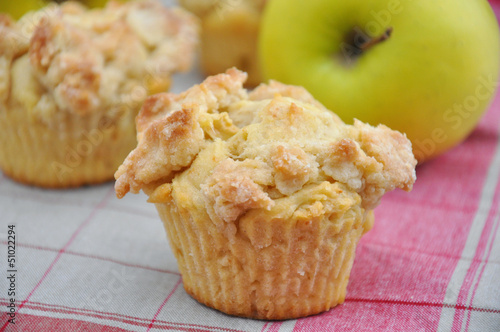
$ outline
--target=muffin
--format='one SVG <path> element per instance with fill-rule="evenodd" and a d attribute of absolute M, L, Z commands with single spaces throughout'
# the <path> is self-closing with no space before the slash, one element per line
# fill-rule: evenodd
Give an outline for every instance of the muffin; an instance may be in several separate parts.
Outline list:
<path fill-rule="evenodd" d="M 318 102 L 304 89 L 272 81 L 249 92 L 242 87 L 247 74 L 231 68 L 226 73 L 207 78 L 204 82 L 178 95 L 163 93 L 148 98 L 137 117 L 138 144 L 117 171 L 115 189 L 119 199 L 129 192 L 137 193 L 142 189 L 155 205 L 164 224 L 171 248 L 176 257 L 186 291 L 198 301 L 228 314 L 261 319 L 290 319 L 316 314 L 343 303 L 358 240 L 373 225 L 373 211 L 384 193 L 397 188 L 410 191 L 414 182 L 416 161 L 412 153 L 411 144 L 405 135 L 381 125 L 374 127 L 358 121 L 348 126 Z"/>
<path fill-rule="evenodd" d="M 37 12 L 28 13 L 17 22 L 4 15 L 0 15 L 0 146 L 0 168 L 8 176 L 22 183 L 51 188 L 73 187 L 111 180 L 117 168 L 136 144 L 135 118 L 146 96 L 168 90 L 173 72 L 188 70 L 193 60 L 198 37 L 198 22 L 194 15 L 180 9 L 167 9 L 157 1 L 140 1 L 126 3 L 110 2 L 104 9 L 90 10 L 74 2 L 48 6 Z"/>
<path fill-rule="evenodd" d="M 257 50 L 257 43 L 262 12 L 267 0 L 179 0 L 180 4 L 200 18 L 202 27 L 201 36 L 201 67 L 206 75 L 213 75 L 221 73 L 234 66 L 249 73 L 246 83 L 249 86 L 255 86 L 262 82 L 258 63 Z"/>

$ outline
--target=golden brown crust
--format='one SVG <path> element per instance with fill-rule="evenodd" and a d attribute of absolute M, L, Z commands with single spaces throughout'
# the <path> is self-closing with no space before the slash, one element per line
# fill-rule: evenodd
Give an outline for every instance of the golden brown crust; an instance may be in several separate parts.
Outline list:
<path fill-rule="evenodd" d="M 0 57 L 12 58 L 23 52 L 27 50 L 28 43 L 29 41 L 21 32 L 16 29 L 16 24 L 14 20 L 9 16 L 0 12 Z"/>
<path fill-rule="evenodd" d="M 42 18 L 32 37 L 29 52 L 31 65 L 41 81 L 43 86 L 52 92 L 56 103 L 60 109 L 67 110 L 83 115 L 94 111 L 102 107 L 99 92 L 101 85 L 101 77 L 102 57 L 89 47 L 91 41 L 88 35 L 64 22 L 59 16 L 50 19 L 46 17 Z"/>
<path fill-rule="evenodd" d="M 271 170 L 265 163 L 254 160 L 247 160 L 239 162 L 231 159 L 227 159 L 219 163 L 205 183 L 200 186 L 201 191 L 207 208 L 207 212 L 213 222 L 217 224 L 220 231 L 225 233 L 225 234 L 231 242 L 236 232 L 236 227 L 227 227 L 227 225 L 235 222 L 242 214 L 252 209 L 264 209 L 268 210 L 274 205 L 273 201 L 263 189 L 261 185 L 268 185 L 272 183 L 272 177 Z"/>
<path fill-rule="evenodd" d="M 288 85 L 274 80 L 270 80 L 268 84 L 263 84 L 258 86 L 249 93 L 249 100 L 261 100 L 272 99 L 276 96 L 289 97 L 302 102 L 306 103 L 311 104 L 320 109 L 326 110 L 326 108 L 319 102 L 304 88 L 300 86 Z"/>
<path fill-rule="evenodd" d="M 261 170 L 268 169 L 273 178 L 259 188 L 262 192 L 275 197 L 290 195 L 306 185 L 327 181 L 337 181 L 345 184 L 363 198 L 363 207 L 373 210 L 384 193 L 398 187 L 409 191 L 415 179 L 415 160 L 411 151 L 411 145 L 405 136 L 384 126 L 372 127 L 358 121 L 352 126 L 343 124 L 337 116 L 326 110 L 301 88 L 286 86 L 276 82 L 261 86 L 249 94 L 242 87 L 245 75 L 231 68 L 227 73 L 208 78 L 205 82 L 188 90 L 180 95 L 168 94 L 153 96 L 145 104 L 137 120 L 140 133 L 138 147 L 129 156 L 116 174 L 117 181 L 116 188 L 117 194 L 120 198 L 130 190 L 136 192 L 150 184 L 162 181 L 169 182 L 176 171 L 189 166 L 201 151 L 220 139 L 227 147 L 226 158 L 236 160 L 234 164 L 226 160 L 216 167 L 228 176 L 240 174 L 230 181 L 222 180 L 216 171 L 203 186 L 206 197 L 231 192 L 236 178 L 240 179 L 239 183 L 258 197 L 264 197 L 237 170 L 247 174 L 246 165 L 237 160 L 259 161 Z M 229 209 L 216 205 L 215 216 L 223 220 L 232 220 L 243 212 L 228 203 Z M 207 202 L 215 202 L 217 198 L 211 197 Z M 215 130 L 217 122 L 221 130 Z M 206 174 L 213 172 L 207 168 Z M 222 216 L 224 210 L 228 216 Z M 238 120 L 233 125 L 233 118 Z"/>
<path fill-rule="evenodd" d="M 179 9 L 167 9 L 155 0 L 133 1 L 124 4 L 111 1 L 104 9 L 89 11 L 79 4 L 68 2 L 60 6 L 51 5 L 37 12 L 29 13 L 15 24 L 4 18 L 0 20 L 0 45 L 15 42 L 15 54 L 10 57 L 20 57 L 24 52 L 28 52 L 36 83 L 41 89 L 45 90 L 44 98 L 51 100 L 51 104 L 59 110 L 82 116 L 91 113 L 100 112 L 104 113 L 121 105 L 133 108 L 144 100 L 147 95 L 163 88 L 168 88 L 171 74 L 177 71 L 187 70 L 193 61 L 197 39 L 198 28 L 196 19 L 191 15 Z M 43 116 L 49 113 L 39 114 L 35 109 L 34 114 L 46 122 L 51 122 Z M 34 91 L 25 91 L 24 94 L 34 94 Z"/>
<path fill-rule="evenodd" d="M 359 130 L 359 135 L 360 147 L 364 150 L 366 154 L 371 156 L 376 159 L 379 163 L 383 165 L 384 172 L 388 180 L 394 183 L 398 183 L 398 187 L 406 191 L 411 191 L 414 180 L 413 176 L 415 167 L 414 160 L 411 158 L 412 154 L 411 146 L 407 145 L 408 140 L 405 135 L 391 129 L 381 124 L 375 128 L 363 123 L 359 120 L 355 120 L 354 127 Z"/>
<path fill-rule="evenodd" d="M 286 147 L 283 145 L 277 145 L 271 153 L 271 160 L 275 174 L 276 187 L 282 194 L 287 195 L 291 194 L 301 189 L 305 183 L 309 181 L 310 177 L 315 175 L 314 172 L 317 172 L 317 166 L 314 160 L 299 147 Z"/>
<path fill-rule="evenodd" d="M 211 113 L 215 110 L 228 107 L 238 100 L 246 98 L 246 92 L 242 87 L 247 75 L 235 69 L 231 69 L 224 74 L 207 78 L 202 84 L 196 85 L 188 90 L 180 94 L 166 93 L 157 94 L 150 97 L 145 101 L 136 120 L 138 132 L 144 131 L 155 119 L 163 117 L 173 111 L 185 108 L 199 109 L 200 113 Z"/>
<path fill-rule="evenodd" d="M 199 124 L 195 119 L 195 115 L 193 109 L 183 109 L 170 113 L 166 118 L 157 120 L 143 133 L 142 138 L 138 146 L 127 158 L 117 171 L 117 181 L 115 186 L 118 197 L 122 197 L 127 191 L 138 192 L 145 184 L 165 178 L 168 178 L 171 172 L 179 170 L 183 167 L 188 166 L 202 147 L 204 134 Z M 133 174 L 133 178 L 128 181 L 124 181 L 127 177 L 121 177 L 121 174 Z"/>
<path fill-rule="evenodd" d="M 115 187 L 118 197 L 122 197 L 129 191 L 136 193 L 147 184 L 170 176 L 171 173 L 189 165 L 205 143 L 205 135 L 212 139 L 230 137 L 238 130 L 229 120 L 226 113 L 218 114 L 218 109 L 227 107 L 234 102 L 246 96 L 246 92 L 241 88 L 246 75 L 235 70 L 231 70 L 226 74 L 213 77 L 181 94 L 177 95 L 169 93 L 156 95 L 147 99 L 136 120 L 139 140 L 138 147 L 132 151 L 115 175 L 117 182 Z"/>

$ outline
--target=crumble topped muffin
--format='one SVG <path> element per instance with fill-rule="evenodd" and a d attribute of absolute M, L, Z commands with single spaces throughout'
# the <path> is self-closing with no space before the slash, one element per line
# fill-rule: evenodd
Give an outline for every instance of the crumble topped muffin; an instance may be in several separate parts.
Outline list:
<path fill-rule="evenodd" d="M 146 101 L 137 119 L 139 143 L 115 173 L 117 197 L 144 190 L 156 207 L 164 223 L 170 244 L 177 259 L 186 291 L 199 301 L 229 314 L 264 319 L 287 319 L 316 314 L 343 302 L 357 241 L 373 224 L 373 212 L 384 193 L 397 188 L 409 191 L 416 179 L 415 172 L 416 161 L 412 153 L 411 143 L 405 136 L 382 125 L 375 127 L 357 121 L 348 126 L 318 102 L 304 89 L 272 81 L 249 92 L 242 88 L 247 74 L 231 68 L 224 74 L 214 76 L 178 95 L 166 93 L 153 96 Z"/>
<path fill-rule="evenodd" d="M 17 22 L 4 15 L 0 16 L 0 85 L 0 142 L 3 147 L 0 153 L 0 167 L 9 176 L 21 182 L 46 187 L 68 187 L 100 182 L 112 179 L 114 171 L 136 144 L 134 119 L 147 95 L 168 90 L 173 72 L 188 70 L 193 62 L 198 36 L 197 18 L 181 9 L 167 9 L 155 0 L 123 3 L 111 2 L 103 9 L 89 10 L 75 2 L 66 2 L 61 5 L 50 5 L 38 11 L 28 13 Z"/>

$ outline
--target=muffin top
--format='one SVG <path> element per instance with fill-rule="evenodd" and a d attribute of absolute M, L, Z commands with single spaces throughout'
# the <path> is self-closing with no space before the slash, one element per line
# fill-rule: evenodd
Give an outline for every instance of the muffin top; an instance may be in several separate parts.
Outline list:
<path fill-rule="evenodd" d="M 123 107 L 137 110 L 148 95 L 168 89 L 171 75 L 175 71 L 188 69 L 193 61 L 197 41 L 198 25 L 195 17 L 180 9 L 167 9 L 158 1 L 151 0 L 122 3 L 110 1 L 104 9 L 89 10 L 75 2 L 67 2 L 59 6 L 52 4 L 38 11 L 28 13 L 16 23 L 5 15 L 0 15 L 0 102 L 5 106 L 20 104 L 31 110 L 36 119 L 49 120 L 59 111 L 82 116 L 96 112 L 112 113 Z"/>
<path fill-rule="evenodd" d="M 129 191 L 136 193 L 142 189 L 150 195 L 150 201 L 157 203 L 168 200 L 172 185 L 178 180 L 188 181 L 189 185 L 182 189 L 192 200 L 202 199 L 209 214 L 226 222 L 233 221 L 250 209 L 271 209 L 276 200 L 325 185 L 334 184 L 343 191 L 359 196 L 361 205 L 366 211 L 375 208 L 384 192 L 399 188 L 410 191 L 416 178 L 415 172 L 416 160 L 413 155 L 410 141 L 402 134 L 383 125 L 373 127 L 356 120 L 353 125 L 347 125 L 313 98 L 305 89 L 272 81 L 249 92 L 242 87 L 247 74 L 230 68 L 226 73 L 214 76 L 180 94 L 164 93 L 148 97 L 137 118 L 138 144 L 115 173 L 117 196 L 121 198 Z"/>

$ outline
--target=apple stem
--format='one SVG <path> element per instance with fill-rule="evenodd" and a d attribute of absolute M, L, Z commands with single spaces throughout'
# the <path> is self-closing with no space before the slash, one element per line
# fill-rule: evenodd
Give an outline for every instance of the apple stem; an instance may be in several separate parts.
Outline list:
<path fill-rule="evenodd" d="M 392 27 L 389 27 L 381 36 L 368 40 L 358 47 L 363 52 L 371 48 L 377 44 L 389 39 L 392 33 L 393 29 Z"/>

